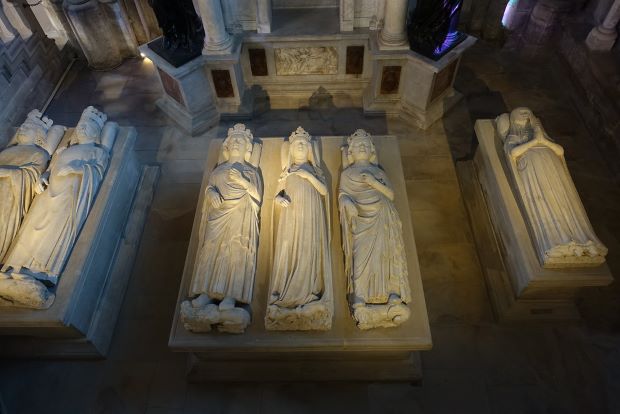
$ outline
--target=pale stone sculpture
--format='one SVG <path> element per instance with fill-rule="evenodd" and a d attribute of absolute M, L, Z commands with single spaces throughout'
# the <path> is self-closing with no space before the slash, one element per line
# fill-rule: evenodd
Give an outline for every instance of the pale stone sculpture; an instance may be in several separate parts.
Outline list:
<path fill-rule="evenodd" d="M 6 256 L 0 277 L 0 297 L 14 305 L 36 308 L 48 308 L 53 302 L 54 296 L 41 281 L 48 285 L 56 285 L 75 242 L 94 202 L 98 190 L 106 171 L 112 146 L 118 130 L 117 123 L 106 123 L 107 115 L 89 106 L 84 112 L 66 147 L 61 146 L 53 156 L 49 169 L 41 178 L 42 183 L 49 182 L 49 186 L 41 194 L 37 195 L 26 217 Z"/>
<path fill-rule="evenodd" d="M 283 171 L 280 177 L 276 194 L 274 209 L 277 219 L 277 230 L 273 229 L 275 235 L 275 244 L 270 285 L 270 293 L 265 321 L 265 325 L 268 330 L 330 330 L 333 311 L 332 278 L 330 244 L 328 188 L 321 168 L 318 148 L 307 132 L 300 127 L 282 145 L 282 157 Z"/>
<path fill-rule="evenodd" d="M 360 129 L 348 138 L 348 145 L 343 148 L 343 170 L 340 177 L 339 198 L 339 205 L 349 300 L 353 315 L 360 329 L 369 329 L 379 327 L 395 327 L 406 321 L 411 314 L 407 304 L 411 299 L 406 260 L 402 235 L 402 224 L 393 202 L 394 194 L 388 178 L 383 170 L 378 164 L 375 148 L 370 134 Z"/>
<path fill-rule="evenodd" d="M 220 161 L 210 176 L 204 199 L 200 231 L 201 240 L 189 293 L 195 299 L 182 302 L 181 314 L 186 329 L 196 332 L 209 332 L 215 324 L 220 332 L 243 333 L 251 319 L 250 308 L 255 278 L 259 232 L 259 219 L 263 188 L 262 178 L 258 167 L 261 149 L 260 143 L 254 143 L 252 133 L 241 123 L 228 130 L 228 135 L 222 146 Z"/>
<path fill-rule="evenodd" d="M 37 189 L 37 184 L 40 176 L 46 170 L 50 157 L 64 134 L 65 128 L 61 126 L 52 126 L 53 122 L 36 110 L 32 110 L 25 121 L 19 128 L 6 149 L 0 153 L 0 264 L 2 264 L 9 247 L 17 232 L 24 216 L 29 210 Z"/>
<path fill-rule="evenodd" d="M 561 146 L 551 141 L 544 131 L 539 121 L 528 108 L 517 108 L 509 114 L 504 114 L 497 118 L 496 123 L 499 135 L 504 142 L 504 151 L 516 195 L 541 265 L 548 268 L 594 266 L 604 262 L 607 250 L 595 234 L 568 170 Z"/>
<path fill-rule="evenodd" d="M 276 73 L 281 76 L 286 75 L 301 75 L 316 74 L 325 75 L 338 73 L 338 53 L 336 47 L 304 47 L 300 48 L 275 48 L 275 56 Z"/>

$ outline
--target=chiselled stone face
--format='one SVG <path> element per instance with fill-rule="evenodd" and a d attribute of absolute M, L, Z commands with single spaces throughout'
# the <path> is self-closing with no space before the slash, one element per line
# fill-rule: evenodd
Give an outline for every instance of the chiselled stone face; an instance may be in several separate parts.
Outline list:
<path fill-rule="evenodd" d="M 238 157 L 243 156 L 249 151 L 249 144 L 247 140 L 243 136 L 239 135 L 233 135 L 227 139 L 227 143 L 226 145 L 229 152 L 230 156 L 234 157 Z"/>
<path fill-rule="evenodd" d="M 306 162 L 308 159 L 309 143 L 302 139 L 297 139 L 291 143 L 291 154 L 295 162 Z"/>
<path fill-rule="evenodd" d="M 81 144 L 86 144 L 95 143 L 101 131 L 99 127 L 95 122 L 88 120 L 84 121 L 80 121 L 76 127 L 75 131 L 76 137 L 77 142 Z"/>
<path fill-rule="evenodd" d="M 370 160 L 372 153 L 372 142 L 367 138 L 358 138 L 353 141 L 350 145 L 349 152 L 354 162 L 359 161 L 366 161 Z"/>
<path fill-rule="evenodd" d="M 18 129 L 16 135 L 16 140 L 19 145 L 31 145 L 36 143 L 37 137 L 41 137 L 44 136 L 43 131 L 39 128 L 31 124 L 26 123 L 21 125 Z"/>
<path fill-rule="evenodd" d="M 533 117 L 533 113 L 529 109 L 525 108 L 516 108 L 511 114 L 511 123 L 521 128 L 526 127 L 531 121 Z"/>

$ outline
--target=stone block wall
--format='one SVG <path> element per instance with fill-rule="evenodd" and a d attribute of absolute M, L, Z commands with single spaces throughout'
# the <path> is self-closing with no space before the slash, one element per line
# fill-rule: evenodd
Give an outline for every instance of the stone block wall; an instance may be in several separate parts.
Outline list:
<path fill-rule="evenodd" d="M 46 37 L 30 9 L 17 6 L 12 10 L 7 9 L 12 6 L 3 1 L 0 8 L 0 22 L 2 26 L 3 34 L 0 45 L 0 148 L 4 148 L 12 134 L 12 128 L 19 125 L 31 109 L 42 107 L 50 96 L 53 90 L 69 63 L 71 51 L 69 47 L 59 50 L 54 41 Z M 9 15 L 14 12 L 18 14 Z"/>
<path fill-rule="evenodd" d="M 620 124 L 620 63 L 618 59 L 620 48 L 616 44 L 616 49 L 609 52 L 599 53 L 589 51 L 586 46 L 584 40 L 592 26 L 593 16 L 589 15 L 573 16 L 564 22 L 557 50 L 568 68 L 572 83 L 571 92 L 573 103 L 591 134 L 595 139 L 595 143 L 616 180 L 620 181 Z"/>

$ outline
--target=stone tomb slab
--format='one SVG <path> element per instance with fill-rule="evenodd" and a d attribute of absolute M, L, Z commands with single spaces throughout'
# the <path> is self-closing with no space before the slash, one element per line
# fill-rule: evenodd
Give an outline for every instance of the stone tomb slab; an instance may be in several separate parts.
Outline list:
<path fill-rule="evenodd" d="M 490 294 L 497 316 L 502 320 L 579 320 L 580 316 L 574 304 L 575 295 L 582 288 L 608 285 L 614 280 L 606 263 L 596 267 L 580 267 L 560 269 L 543 268 L 536 254 L 525 221 L 513 192 L 500 153 L 503 157 L 501 145 L 497 136 L 493 120 L 478 120 L 474 126 L 479 145 L 474 160 L 475 171 L 464 167 L 460 169 L 466 177 L 465 193 L 478 249 L 485 250 L 481 255 Z M 486 259 L 489 250 L 496 251 L 501 256 L 500 260 Z"/>
<path fill-rule="evenodd" d="M 419 351 L 431 349 L 432 343 L 410 214 L 397 139 L 391 136 L 376 136 L 374 140 L 380 160 L 394 186 L 396 207 L 401 217 L 409 271 L 409 281 L 412 291 L 411 318 L 399 327 L 364 331 L 358 329 L 350 313 L 346 297 L 346 282 L 337 201 L 337 191 L 341 166 L 341 145 L 346 142 L 346 137 L 319 137 L 324 169 L 331 189 L 330 204 L 332 237 L 331 242 L 335 306 L 332 329 L 328 331 L 266 331 L 264 321 L 267 304 L 270 269 L 272 226 L 271 217 L 277 182 L 281 171 L 280 150 L 283 138 L 264 138 L 260 166 L 265 185 L 261 217 L 257 272 L 255 280 L 252 308 L 253 318 L 245 333 L 237 335 L 214 332 L 199 334 L 186 331 L 181 320 L 180 305 L 186 298 L 194 267 L 198 246 L 198 231 L 204 195 L 209 175 L 216 163 L 223 139 L 214 140 L 210 146 L 196 215 L 169 342 L 171 350 L 190 354 L 191 367 L 188 376 L 191 381 L 231 381 L 382 380 L 413 381 L 421 379 Z"/>
<path fill-rule="evenodd" d="M 55 290 L 56 298 L 51 307 L 44 310 L 9 307 L 0 307 L 0 355 L 14 357 L 45 357 L 78 358 L 104 356 L 109 346 L 131 270 L 155 184 L 159 175 L 159 168 L 154 166 L 141 167 L 134 156 L 135 129 L 121 127 L 119 131 L 113 149 L 109 166 L 96 198 L 95 202 L 79 235 Z M 70 129 L 65 135 L 65 139 L 71 135 Z"/>

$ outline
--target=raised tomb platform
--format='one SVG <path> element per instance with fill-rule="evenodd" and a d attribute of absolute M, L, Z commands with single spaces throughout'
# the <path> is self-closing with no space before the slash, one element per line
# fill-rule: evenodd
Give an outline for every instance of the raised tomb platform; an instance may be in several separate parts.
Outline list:
<path fill-rule="evenodd" d="M 214 167 L 219 164 L 223 139 L 214 140 L 210 145 L 205 170 L 169 343 L 172 351 L 188 353 L 190 360 L 189 381 L 267 381 L 380 380 L 413 381 L 420 380 L 422 376 L 419 352 L 431 349 L 432 343 L 417 254 L 397 139 L 392 136 L 374 137 L 374 145 L 393 189 L 394 206 L 402 222 L 402 236 L 408 274 L 407 306 L 400 304 L 399 309 L 408 307 L 402 324 L 382 325 L 393 327 L 369 329 L 363 323 L 373 323 L 358 316 L 358 328 L 348 301 L 348 293 L 338 207 L 340 176 L 343 168 L 341 147 L 347 143 L 347 137 L 316 137 L 318 151 L 322 154 L 320 164 L 327 186 L 327 214 L 331 229 L 329 252 L 331 256 L 331 278 L 325 277 L 324 297 L 314 304 L 325 303 L 330 314 L 310 326 L 293 321 L 285 330 L 274 322 L 271 303 L 273 292 L 270 278 L 274 268 L 272 262 L 275 250 L 274 207 L 282 170 L 283 137 L 260 139 L 262 152 L 257 166 L 264 186 L 260 216 L 260 231 L 252 299 L 248 306 L 229 308 L 239 314 L 246 312 L 252 318 L 242 320 L 230 313 L 231 325 L 218 325 L 217 319 L 211 319 L 212 330 L 192 314 L 189 294 L 198 259 L 205 199 Z M 306 134 L 300 127 L 295 134 Z"/>
<path fill-rule="evenodd" d="M 105 173 L 87 217 L 58 276 L 49 276 L 45 281 L 40 274 L 32 282 L 33 290 L 20 291 L 19 278 L 11 271 L 1 274 L 0 296 L 0 354 L 4 357 L 33 357 L 88 358 L 105 356 L 110 343 L 148 211 L 159 175 L 159 167 L 139 165 L 134 154 L 136 129 L 115 126 L 116 134 Z M 5 264 L 21 244 L 30 243 L 18 234 L 5 259 Z M 68 129 L 58 147 L 68 146 L 74 130 Z M 35 201 L 29 213 L 33 212 L 42 193 L 34 197 Z M 45 299 L 45 304 L 35 300 L 40 295 Z M 52 156 L 52 166 L 59 153 Z M 25 220 L 20 229 L 26 227 Z"/>
<path fill-rule="evenodd" d="M 474 160 L 457 163 L 463 193 L 495 313 L 501 321 L 536 320 L 540 321 L 579 320 L 580 316 L 573 300 L 582 288 L 610 285 L 614 279 L 605 261 L 607 250 L 594 233 L 564 160 L 563 149 L 546 135 L 538 119 L 526 108 L 517 108 L 510 114 L 505 114 L 494 120 L 478 120 L 474 126 L 479 145 Z M 518 117 L 527 120 L 519 125 Z"/>

